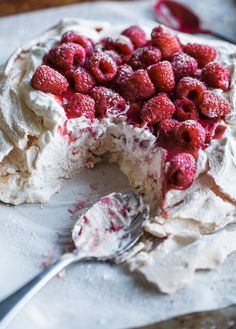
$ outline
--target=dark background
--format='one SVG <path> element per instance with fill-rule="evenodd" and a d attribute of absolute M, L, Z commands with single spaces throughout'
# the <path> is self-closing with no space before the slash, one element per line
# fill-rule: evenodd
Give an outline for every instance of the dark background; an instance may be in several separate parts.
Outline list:
<path fill-rule="evenodd" d="M 88 2 L 85 0 L 0 0 L 0 16 L 10 15 L 18 13 L 30 11 L 39 9 L 48 8 L 56 6 L 60 6 L 65 5 L 77 3 Z M 94 0 L 89 0 L 92 1 L 96 1 Z"/>

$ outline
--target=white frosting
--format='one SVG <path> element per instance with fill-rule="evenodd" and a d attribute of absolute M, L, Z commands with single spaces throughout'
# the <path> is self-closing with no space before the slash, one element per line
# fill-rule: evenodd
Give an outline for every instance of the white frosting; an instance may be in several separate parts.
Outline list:
<path fill-rule="evenodd" d="M 219 92 L 232 103 L 233 111 L 226 117 L 227 131 L 223 140 L 214 140 L 206 150 L 200 151 L 196 179 L 190 188 L 185 191 L 170 190 L 166 196 L 165 210 L 169 213 L 168 219 L 161 218 L 159 212 L 162 196 L 162 191 L 165 151 L 155 146 L 155 138 L 149 131 L 139 128 L 134 128 L 126 123 L 124 117 L 114 120 L 111 116 L 100 121 L 95 119 L 92 124 L 89 120 L 82 118 L 67 120 L 63 109 L 53 96 L 33 89 L 30 85 L 31 77 L 45 54 L 60 38 L 65 31 L 72 30 L 90 37 L 96 41 L 108 35 L 117 35 L 125 26 L 114 27 L 107 23 L 80 20 L 75 19 L 64 19 L 61 23 L 38 38 L 18 49 L 8 62 L 0 76 L 0 200 L 8 203 L 19 204 L 25 202 L 47 202 L 52 194 L 59 190 L 64 180 L 104 159 L 118 162 L 122 171 L 127 175 L 133 188 L 144 196 L 151 208 L 152 218 L 145 224 L 145 230 L 155 237 L 182 236 L 197 236 L 210 233 L 235 220 L 236 216 L 236 153 L 236 65 L 236 46 L 221 42 L 201 39 L 187 35 L 177 34 L 183 43 L 192 41 L 212 44 L 218 50 L 218 60 L 231 70 L 231 90 L 226 93 Z M 155 265 L 159 258 L 146 251 L 145 258 L 148 266 L 140 265 L 138 254 L 132 263 L 132 268 L 141 272 L 164 291 L 169 289 L 161 285 L 159 278 L 155 279 L 146 273 L 150 271 L 149 255 Z M 149 34 L 153 26 L 146 26 L 145 31 Z M 101 32 L 96 32 L 95 27 L 103 28 Z M 143 248 L 147 248 L 148 243 L 144 241 Z M 164 251 L 169 241 L 163 244 Z M 158 254 L 159 248 L 151 252 Z M 193 267 L 193 273 L 198 267 Z"/>

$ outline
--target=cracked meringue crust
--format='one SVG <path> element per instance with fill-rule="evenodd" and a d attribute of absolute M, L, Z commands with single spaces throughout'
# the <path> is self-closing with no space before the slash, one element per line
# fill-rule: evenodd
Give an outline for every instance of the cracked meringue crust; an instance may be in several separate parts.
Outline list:
<path fill-rule="evenodd" d="M 53 95 L 44 93 L 32 88 L 30 82 L 33 74 L 47 52 L 61 37 L 64 32 L 72 30 L 92 38 L 95 42 L 104 37 L 122 32 L 124 26 L 113 27 L 109 23 L 88 21 L 67 18 L 63 20 L 56 26 L 38 38 L 19 48 L 9 60 L 0 75 L 0 201 L 13 204 L 47 202 L 54 193 L 59 190 L 65 180 L 79 174 L 83 170 L 94 166 L 97 162 L 105 160 L 118 163 L 121 169 L 127 176 L 133 189 L 145 196 L 145 200 L 150 204 L 153 216 L 145 225 L 144 229 L 153 236 L 161 238 L 176 235 L 202 235 L 215 231 L 236 220 L 236 68 L 236 46 L 222 42 L 202 39 L 192 36 L 176 33 L 182 42 L 201 42 L 214 46 L 218 52 L 217 61 L 227 67 L 231 74 L 231 86 L 228 92 L 216 91 L 231 102 L 233 111 L 224 118 L 227 128 L 224 137 L 219 140 L 213 140 L 205 150 L 200 150 L 197 164 L 198 168 L 196 178 L 192 185 L 187 190 L 170 190 L 166 193 L 164 203 L 162 189 L 164 177 L 164 166 L 166 151 L 155 143 L 156 138 L 150 131 L 130 125 L 122 115 L 115 119 L 110 116 L 101 120 L 95 119 L 91 121 L 82 117 L 71 120 L 66 118 L 65 111 Z M 139 262 L 132 262 L 132 269 L 140 269 Z M 150 25 L 142 28 L 149 34 L 153 26 Z M 168 217 L 164 219 L 160 213 L 161 206 Z"/>

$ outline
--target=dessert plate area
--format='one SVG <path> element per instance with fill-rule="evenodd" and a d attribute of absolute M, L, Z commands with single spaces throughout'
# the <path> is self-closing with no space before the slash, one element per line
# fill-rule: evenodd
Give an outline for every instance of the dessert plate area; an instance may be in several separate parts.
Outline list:
<path fill-rule="evenodd" d="M 175 315 L 201 310 L 222 307 L 236 301 L 236 286 L 235 281 L 236 255 L 232 254 L 218 270 L 197 273 L 193 285 L 180 291 L 174 295 L 162 295 L 153 287 L 137 276 L 130 274 L 125 265 L 117 265 L 92 263 L 76 264 L 51 281 L 26 307 L 9 327 L 9 329 L 33 328 L 42 329 L 56 328 L 63 329 L 70 323 L 70 329 L 82 328 L 125 328 L 147 324 L 168 318 Z M 75 220 L 73 213 L 79 214 L 79 209 L 95 201 L 102 195 L 115 191 L 129 191 L 129 185 L 126 178 L 115 165 L 105 164 L 99 164 L 95 168 L 83 173 L 77 178 L 65 184 L 60 192 L 53 197 L 49 204 L 43 205 L 26 205 L 14 206 L 0 205 L 0 256 L 1 264 L 0 287 L 0 300 L 39 272 L 41 268 L 57 257 L 62 251 L 68 241 L 67 236 Z"/>
<path fill-rule="evenodd" d="M 126 328 L 148 324 L 169 318 L 176 315 L 197 311 L 223 307 L 236 302 L 236 253 L 227 258 L 224 264 L 214 271 L 200 271 L 196 273 L 194 283 L 189 287 L 183 289 L 173 295 L 160 294 L 156 288 L 148 284 L 141 278 L 130 273 L 125 265 L 117 265 L 92 263 L 76 264 L 51 281 L 25 308 L 10 325 L 9 329 L 33 328 L 37 329 L 90 328 Z M 60 192 L 54 195 L 49 203 L 44 205 L 27 205 L 13 206 L 0 204 L 0 299 L 4 298 L 39 272 L 41 268 L 55 259 L 62 251 L 68 241 L 67 237 L 73 224 L 80 212 L 103 195 L 113 192 L 124 192 L 130 189 L 128 181 L 116 165 L 100 164 L 94 168 L 83 173 L 78 177 L 66 183 L 62 188 Z M 105 20 L 130 25 L 134 23 L 142 24 L 153 18 L 151 11 L 152 1 L 142 1 L 137 3 L 103 3 L 75 5 L 11 17 L 1 18 L 0 23 L 1 36 L 0 41 L 0 63 L 4 63 L 17 46 L 24 42 L 33 38 L 66 16 L 78 16 L 82 18 Z M 214 4 L 213 11 L 216 6 L 216 0 L 208 2 Z M 235 225 L 231 225 L 231 230 L 236 230 Z"/>

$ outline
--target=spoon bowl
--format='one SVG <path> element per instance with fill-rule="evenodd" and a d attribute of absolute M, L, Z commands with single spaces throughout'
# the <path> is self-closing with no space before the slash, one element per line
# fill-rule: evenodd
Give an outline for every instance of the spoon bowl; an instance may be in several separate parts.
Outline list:
<path fill-rule="evenodd" d="M 76 223 L 72 232 L 72 238 L 76 248 L 75 252 L 78 252 L 79 256 L 83 255 L 87 257 L 95 257 L 101 259 L 109 258 L 108 259 L 114 258 L 130 248 L 135 244 L 140 237 L 144 220 L 146 220 L 148 216 L 148 207 L 144 203 L 142 197 L 134 193 L 112 193 L 104 197 L 103 197 L 81 216 Z"/>
<path fill-rule="evenodd" d="M 17 314 L 44 285 L 57 274 L 66 267 L 74 262 L 94 260 L 101 261 L 110 261 L 114 260 L 133 247 L 140 237 L 142 233 L 143 222 L 148 218 L 149 212 L 149 208 L 143 201 L 142 197 L 134 193 L 112 193 L 102 198 L 83 214 L 76 223 L 72 232 L 72 237 L 74 244 L 74 250 L 63 255 L 22 287 L 0 302 L 0 325 L 1 329 L 5 328 Z"/>
<path fill-rule="evenodd" d="M 154 12 L 156 17 L 158 21 L 171 28 L 181 32 L 193 34 L 198 33 L 210 33 L 210 30 L 202 30 L 200 20 L 190 9 L 184 5 L 171 0 L 162 0 L 155 3 L 154 8 Z"/>

